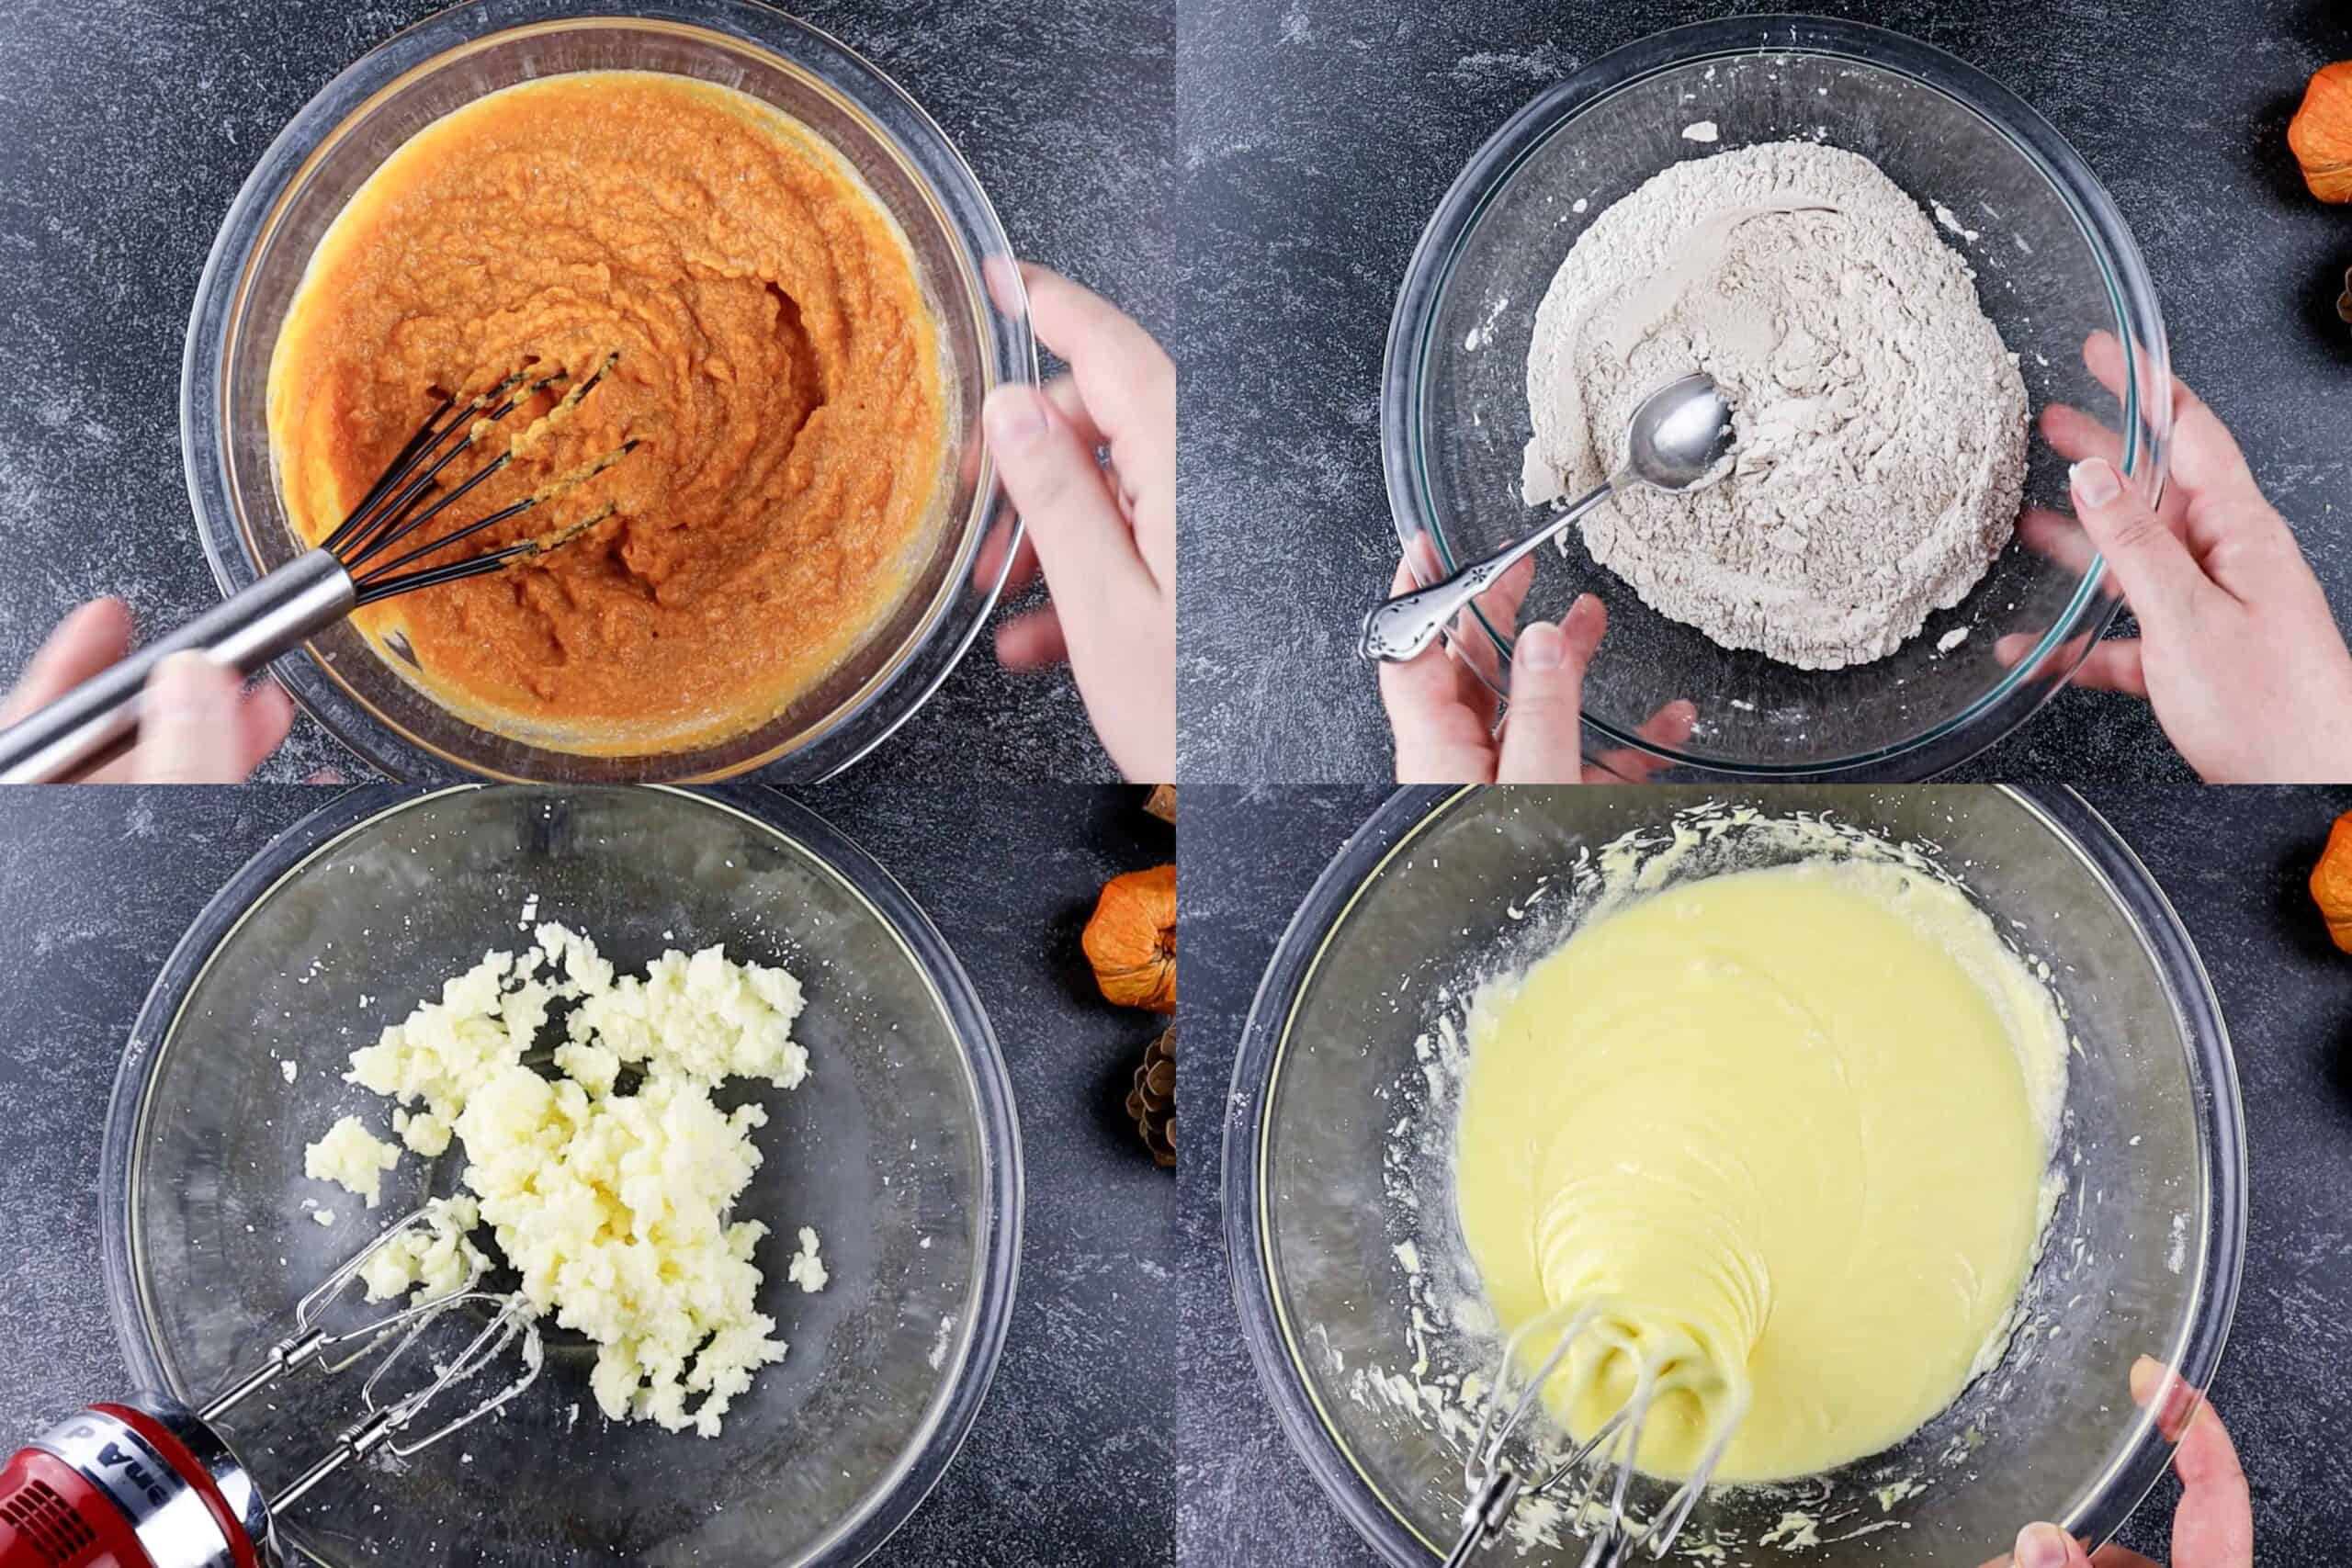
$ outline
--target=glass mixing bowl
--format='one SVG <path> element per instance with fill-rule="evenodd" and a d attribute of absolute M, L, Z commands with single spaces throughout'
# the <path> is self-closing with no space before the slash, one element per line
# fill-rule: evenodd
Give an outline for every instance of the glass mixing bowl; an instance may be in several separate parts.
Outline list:
<path fill-rule="evenodd" d="M 2200 1391 L 2211 1382 L 2232 1315 L 2247 1226 L 2243 1116 L 2227 1035 L 2201 964 L 2161 892 L 2111 828 L 2073 795 L 1960 787 L 1808 786 L 1745 794 L 1672 786 L 1655 789 L 1406 791 L 1390 799 L 1323 874 L 1281 940 L 1245 1029 L 1225 1126 L 1225 1227 L 1245 1340 L 1288 1436 L 1344 1515 L 1391 1563 L 1427 1563 L 1453 1545 L 1464 1500 L 1462 1407 L 1409 1393 L 1463 1372 L 1493 1376 L 1495 1341 L 1428 1313 L 1428 1280 L 1447 1278 L 1473 1296 L 1476 1280 L 1454 1226 L 1443 1121 L 1428 1154 L 1399 1162 L 1394 1130 L 1430 1109 L 1419 1043 L 1476 976 L 1549 950 L 1566 931 L 1535 890 L 1589 849 L 1712 800 L 1750 805 L 1773 817 L 1817 811 L 1899 842 L 1927 842 L 2025 953 L 2046 959 L 2077 1040 L 2059 1153 L 2070 1184 L 2025 1297 L 2026 1320 L 2000 1362 L 1900 1448 L 1792 1487 L 1710 1489 L 1690 1518 L 1689 1542 L 1723 1545 L 1734 1562 L 1800 1562 L 1826 1568 L 1900 1561 L 1970 1566 L 2005 1552 L 2022 1522 L 2050 1518 L 2098 1543 L 2109 1536 L 2164 1472 L 2172 1445 L 2128 1395 L 2127 1369 L 2144 1352 Z M 1818 1547 L 1765 1539 L 1787 1510 L 1821 1519 Z M 1419 1288 L 1393 1249 L 1411 1238 L 1419 1249 Z M 1575 1562 L 1568 1544 L 1528 1552 L 1529 1563 Z M 1417 1308 L 1426 1319 L 1427 1371 L 1415 1372 Z M 1925 1490 L 1883 1505 L 1876 1491 L 1911 1479 Z M 1634 1502 L 1654 1509 L 1665 1488 L 1644 1480 Z M 1406 1400 L 1372 1381 L 1375 1371 L 1405 1379 Z"/>
<path fill-rule="evenodd" d="M 774 762 L 777 778 L 821 778 L 855 761 L 919 709 L 968 648 L 993 607 L 1019 534 L 980 440 L 979 412 L 993 387 L 1038 378 L 1035 355 L 1010 243 L 975 176 L 935 122 L 887 76 L 836 40 L 767 6 L 741 0 L 471 0 L 399 34 L 345 70 L 297 115 L 264 154 L 230 209 L 197 289 L 183 366 L 181 420 L 186 476 L 206 555 L 224 595 L 301 553 L 279 493 L 266 420 L 267 376 L 276 338 L 316 244 L 350 197 L 392 152 L 428 122 L 506 85 L 556 73 L 597 69 L 656 70 L 726 85 L 763 99 L 819 132 L 848 159 L 909 237 L 923 292 L 941 324 L 951 479 L 905 596 L 882 625 L 821 682 L 759 728 L 689 750 L 597 756 L 481 728 L 451 713 L 406 679 L 346 622 L 274 664 L 277 679 L 338 739 L 392 777 L 452 777 L 460 772 L 536 780 L 650 781 L 719 777 Z"/>
<path fill-rule="evenodd" d="M 946 1468 L 978 1413 L 1008 1328 L 1019 1246 L 1022 1174 L 1011 1087 L 978 998 L 940 934 L 887 873 L 809 812 L 764 790 L 710 796 L 645 788 L 466 788 L 415 796 L 381 785 L 343 795 L 266 848 L 212 900 L 171 955 L 141 1012 L 115 1088 L 103 1147 L 103 1223 L 110 1312 L 135 1377 L 184 1397 L 209 1393 L 283 1331 L 295 1299 L 392 1217 L 456 1182 L 463 1145 L 435 1160 L 405 1156 L 372 1213 L 346 1191 L 303 1177 L 303 1145 L 345 1111 L 384 1131 L 385 1102 L 340 1080 L 347 1054 L 492 947 L 524 944 L 523 906 L 591 934 L 626 971 L 673 945 L 787 964 L 805 983 L 809 1077 L 791 1092 L 737 1083 L 720 1092 L 723 1106 L 757 1098 L 773 1118 L 755 1136 L 765 1158 L 736 1212 L 766 1224 L 761 1300 L 790 1354 L 757 1375 L 715 1439 L 603 1420 L 587 1388 L 594 1347 L 549 1323 L 547 1369 L 520 1401 L 409 1461 L 369 1461 L 298 1505 L 282 1534 L 316 1562 L 834 1564 L 859 1562 L 908 1517 Z M 266 1488 L 284 1483 L 355 1410 L 356 1378 L 321 1379 L 314 1369 L 233 1416 L 231 1433 Z M 831 1284 L 807 1295 L 782 1278 L 798 1225 L 819 1231 Z M 323 1228 L 300 1204 L 308 1197 L 337 1215 Z"/>
<path fill-rule="evenodd" d="M 2153 502 L 2164 485 L 2171 410 L 2165 333 L 2153 285 L 2123 219 L 2084 162 L 2044 118 L 1992 80 L 1940 51 L 1877 28 L 1811 17 L 1759 17 L 1696 24 L 1661 32 L 1600 59 L 1521 110 L 1483 147 L 1447 193 L 1415 252 L 1389 328 L 1381 422 L 1387 491 L 1407 558 L 1453 570 L 1524 536 L 1551 513 L 1521 502 L 1522 453 L 1531 429 L 1524 374 L 1536 309 L 1569 247 L 1600 211 L 1676 161 L 1777 139 L 1818 141 L 1866 155 L 1922 204 L 1941 204 L 1973 237 L 1941 231 L 1969 259 L 1984 308 L 2018 360 L 2032 408 L 2071 403 L 2120 434 L 2127 482 Z M 1607 638 L 1583 684 L 1588 750 L 1607 765 L 1661 779 L 1928 777 L 1982 750 L 2026 719 L 2064 683 L 2118 611 L 2098 559 L 2071 565 L 2010 544 L 1970 596 L 1888 658 L 1840 671 L 1803 671 L 1751 651 L 1732 651 L 1652 610 L 1572 537 L 1567 552 L 1540 548 L 1525 612 L 1555 620 L 1581 592 L 1600 595 L 1611 614 Z M 1511 627 L 1473 612 L 1455 647 L 1497 690 L 1507 692 Z M 2102 328 L 2140 347 L 2120 399 L 2092 379 L 2081 359 L 2086 337 Z M 2026 503 L 2067 510 L 2066 468 L 2035 429 Z M 1645 741 L 1635 731 L 1661 706 L 1679 698 L 1697 704 L 1700 728 L 1679 747 Z M 1996 643 L 2024 633 L 2033 650 L 2012 667 L 1995 657 Z M 1720 128 L 1713 146 L 1684 139 L 1682 128 L 1709 118 Z"/>

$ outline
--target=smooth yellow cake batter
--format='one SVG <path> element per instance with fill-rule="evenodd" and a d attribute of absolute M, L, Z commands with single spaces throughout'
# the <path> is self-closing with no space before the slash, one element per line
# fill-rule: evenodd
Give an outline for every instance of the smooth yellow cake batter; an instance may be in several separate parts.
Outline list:
<path fill-rule="evenodd" d="M 1644 1360 L 1670 1390 L 1654 1408 L 1638 1461 L 1649 1472 L 1688 1474 L 1713 1435 L 1729 1434 L 1716 1480 L 1762 1482 L 1815 1473 L 1894 1445 L 1949 1404 L 2001 1347 L 2048 1212 L 2044 1174 L 2065 1072 L 2065 1035 L 2051 997 L 1962 893 L 1913 869 L 1852 859 L 1744 871 L 1684 883 L 1593 920 L 1523 975 L 1490 987 L 1473 1012 L 1456 1159 L 1458 1217 L 1487 1295 L 1506 1332 L 1549 1310 L 1596 1314 L 1544 1393 L 1555 1417 L 1581 1438 L 1623 1404 Z"/>

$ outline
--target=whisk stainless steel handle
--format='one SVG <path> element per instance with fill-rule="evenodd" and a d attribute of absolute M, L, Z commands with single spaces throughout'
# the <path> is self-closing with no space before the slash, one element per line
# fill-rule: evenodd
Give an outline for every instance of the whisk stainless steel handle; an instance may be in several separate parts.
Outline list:
<path fill-rule="evenodd" d="M 143 690 L 155 667 L 168 655 L 195 650 L 245 677 L 350 612 L 356 600 L 356 586 L 341 558 L 320 547 L 266 575 L 222 604 L 122 660 L 0 734 L 0 784 L 45 783 L 65 778 L 103 760 L 125 744 L 138 728 Z"/>
<path fill-rule="evenodd" d="M 194 649 L 245 677 L 363 604 L 493 571 L 560 548 L 614 514 L 611 502 L 547 536 L 525 538 L 477 555 L 426 567 L 422 562 L 583 485 L 625 457 L 640 444 L 634 438 L 510 503 L 443 534 L 419 532 L 510 464 L 514 449 L 489 459 L 461 482 L 437 489 L 439 476 L 504 419 L 569 375 L 560 369 L 539 374 L 514 373 L 467 400 L 446 395 L 348 516 L 319 547 L 270 572 L 219 606 L 119 663 L 0 734 L 0 784 L 55 782 L 99 762 L 125 745 L 137 728 L 143 688 L 157 664 L 172 654 Z M 535 428 L 551 428 L 569 415 L 619 362 L 615 351 L 558 400 Z"/>

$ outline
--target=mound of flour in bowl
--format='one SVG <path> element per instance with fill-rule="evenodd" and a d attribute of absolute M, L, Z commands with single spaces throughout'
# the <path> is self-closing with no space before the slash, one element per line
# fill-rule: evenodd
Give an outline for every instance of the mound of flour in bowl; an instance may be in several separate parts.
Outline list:
<path fill-rule="evenodd" d="M 1660 613 L 1695 626 L 1725 649 L 1754 649 L 1797 667 L 1833 669 L 1884 657 L 1918 631 L 1931 610 L 1959 604 L 2008 540 L 2022 498 L 2028 401 L 2015 361 L 1980 306 L 1966 261 L 1943 243 L 1925 211 L 1865 157 L 1825 145 L 1781 141 L 1679 163 L 1606 209 L 1574 244 L 1538 309 L 1527 374 L 1533 435 L 1527 448 L 1523 491 L 1530 505 L 1565 499 L 1600 483 L 1620 459 L 1633 410 L 1648 392 L 1695 369 L 1712 374 L 1734 402 L 1736 446 L 1723 482 L 1679 496 L 1633 485 L 1583 520 L 1587 547 Z"/>

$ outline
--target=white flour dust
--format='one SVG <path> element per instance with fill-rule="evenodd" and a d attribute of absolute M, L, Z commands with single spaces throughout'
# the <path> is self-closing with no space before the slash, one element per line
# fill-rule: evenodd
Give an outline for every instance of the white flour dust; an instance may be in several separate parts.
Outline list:
<path fill-rule="evenodd" d="M 1585 518 L 1582 536 L 1596 560 L 1629 581 L 1649 605 L 1730 649 L 1754 649 L 1796 667 L 1834 669 L 1883 658 L 1917 632 L 1930 611 L 1960 604 L 2009 538 L 2023 492 L 2028 399 L 2014 359 L 1980 306 L 1970 269 L 1919 206 L 1865 157 L 1821 144 L 1780 141 L 1678 163 L 1608 209 L 1582 233 L 1555 276 L 1538 311 L 1527 369 L 1532 422 L 1523 487 L 1530 505 L 1567 498 L 1600 483 L 1619 459 L 1633 409 L 1647 392 L 1697 368 L 1714 376 L 1736 406 L 1736 444 L 1728 477 L 1712 487 L 1677 496 L 1634 485 Z"/>

